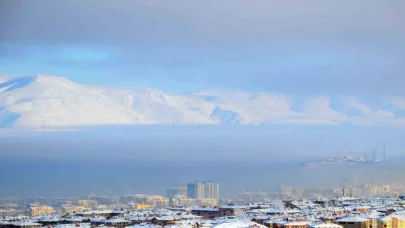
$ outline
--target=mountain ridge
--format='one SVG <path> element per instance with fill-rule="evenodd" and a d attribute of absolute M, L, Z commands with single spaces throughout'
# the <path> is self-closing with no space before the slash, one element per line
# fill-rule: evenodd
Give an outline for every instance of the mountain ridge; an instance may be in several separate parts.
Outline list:
<path fill-rule="evenodd" d="M 292 108 L 293 98 L 284 95 L 267 93 L 256 93 L 241 91 L 204 90 L 191 94 L 175 94 L 151 88 L 137 87 L 130 88 L 108 87 L 78 84 L 62 77 L 37 74 L 25 76 L 0 76 L 0 128 L 33 129 L 40 129 L 66 127 L 77 127 L 94 125 L 125 124 L 245 124 L 253 125 L 266 124 L 321 124 L 338 125 L 344 123 L 349 123 L 357 125 L 386 125 L 405 126 L 405 120 L 401 118 L 396 118 L 394 114 L 384 110 L 373 111 L 353 98 L 345 96 L 342 102 L 347 102 L 347 105 L 362 105 L 358 109 L 368 111 L 363 116 L 351 116 L 330 107 L 330 98 L 323 96 L 314 97 L 308 100 L 303 110 Z"/>

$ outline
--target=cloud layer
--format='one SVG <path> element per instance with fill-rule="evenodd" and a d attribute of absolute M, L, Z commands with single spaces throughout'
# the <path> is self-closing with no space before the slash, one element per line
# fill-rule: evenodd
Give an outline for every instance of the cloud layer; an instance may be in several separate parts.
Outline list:
<path fill-rule="evenodd" d="M 120 84 L 144 84 L 149 86 L 180 91 L 190 89 L 195 91 L 205 88 L 225 88 L 297 94 L 359 95 L 372 96 L 377 93 L 393 96 L 403 96 L 405 82 L 405 47 L 403 43 L 405 36 L 405 3 L 401 1 L 340 1 L 336 0 L 328 1 L 315 0 L 307 1 L 275 1 L 259 0 L 252 2 L 237 0 L 213 1 L 140 1 L 136 0 L 108 1 L 72 0 L 67 2 L 47 0 L 30 2 L 19 0 L 2 2 L 0 17 L 0 35 L 4 45 L 0 47 L 0 70 L 4 73 L 48 73 L 68 76 L 85 83 Z"/>

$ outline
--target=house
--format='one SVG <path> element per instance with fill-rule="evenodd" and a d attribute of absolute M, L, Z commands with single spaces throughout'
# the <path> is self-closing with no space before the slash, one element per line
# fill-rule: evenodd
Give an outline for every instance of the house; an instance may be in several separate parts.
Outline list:
<path fill-rule="evenodd" d="M 269 220 L 270 216 L 262 215 L 260 216 L 256 216 L 250 221 L 256 222 L 260 224 L 264 225 L 264 222 L 268 220 Z"/>
<path fill-rule="evenodd" d="M 369 228 L 370 226 L 370 219 L 364 218 L 357 216 L 355 217 L 350 217 L 344 218 L 337 220 L 336 221 L 337 224 L 342 226 L 345 228 Z"/>
<path fill-rule="evenodd" d="M 120 215 L 124 214 L 124 211 L 117 210 L 119 211 L 111 210 L 99 210 L 95 211 L 90 211 L 76 212 L 75 215 L 77 216 L 90 218 L 88 217 L 94 217 L 99 216 L 107 218 L 109 218 Z"/>
<path fill-rule="evenodd" d="M 168 225 L 169 224 L 174 224 L 175 220 L 175 218 L 171 216 L 158 216 L 160 217 L 155 217 L 151 219 L 151 223 L 155 225 L 164 226 Z"/>
<path fill-rule="evenodd" d="M 122 228 L 127 226 L 130 225 L 131 221 L 123 219 L 124 218 L 115 218 L 117 219 L 112 219 L 106 220 L 105 219 L 104 224 L 109 227 L 115 227 Z"/>
<path fill-rule="evenodd" d="M 220 209 L 216 208 L 193 208 L 191 211 L 192 214 L 194 215 L 203 217 L 205 219 L 213 219 L 219 217 L 220 217 Z"/>
<path fill-rule="evenodd" d="M 26 221 L 22 222 L 15 222 L 11 223 L 11 228 L 39 228 L 43 226 L 39 223 L 37 223 L 29 221 Z"/>
<path fill-rule="evenodd" d="M 393 216 L 386 216 L 378 219 L 378 227 L 381 228 L 405 228 L 405 216 L 395 215 L 391 215 Z"/>
<path fill-rule="evenodd" d="M 52 217 L 48 218 L 44 218 L 37 221 L 39 223 L 43 226 L 53 226 L 57 225 L 61 223 L 60 219 L 56 217 Z"/>
<path fill-rule="evenodd" d="M 219 208 L 219 217 L 232 216 L 241 216 L 245 214 L 246 214 L 246 207 L 241 206 L 237 206 L 229 204 L 230 205 L 224 205 L 220 207 Z"/>

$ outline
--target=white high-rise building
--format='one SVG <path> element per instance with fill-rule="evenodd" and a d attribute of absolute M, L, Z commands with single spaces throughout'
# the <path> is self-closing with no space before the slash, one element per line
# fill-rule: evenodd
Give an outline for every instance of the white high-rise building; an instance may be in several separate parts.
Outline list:
<path fill-rule="evenodd" d="M 189 198 L 198 199 L 213 199 L 218 200 L 219 198 L 219 184 L 216 183 L 211 181 L 207 181 L 205 182 L 193 182 L 188 184 L 187 187 L 187 195 Z"/>
<path fill-rule="evenodd" d="M 219 184 L 209 181 L 203 183 L 204 185 L 204 198 L 207 199 L 214 199 L 218 200 L 219 198 Z"/>
<path fill-rule="evenodd" d="M 187 184 L 187 195 L 189 198 L 198 199 L 203 199 L 204 197 L 204 187 L 203 183 L 199 182 L 194 182 Z"/>

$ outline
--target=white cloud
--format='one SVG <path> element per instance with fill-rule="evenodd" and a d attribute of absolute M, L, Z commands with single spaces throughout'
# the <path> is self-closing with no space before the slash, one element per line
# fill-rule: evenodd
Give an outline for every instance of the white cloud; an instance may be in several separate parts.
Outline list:
<path fill-rule="evenodd" d="M 335 110 L 330 107 L 330 98 L 328 97 L 323 96 L 319 96 L 309 100 L 305 108 L 305 112 L 313 117 L 317 118 L 333 120 L 333 121 L 340 122 L 344 121 L 347 119 L 347 115 L 344 114 Z"/>
<path fill-rule="evenodd" d="M 365 115 L 372 115 L 373 113 L 372 109 L 368 106 L 360 102 L 356 97 L 348 96 L 342 96 L 341 99 L 342 102 L 349 107 L 354 108 L 360 111 Z"/>
<path fill-rule="evenodd" d="M 405 109 L 405 98 L 401 97 L 395 97 L 391 99 L 390 102 L 393 105 L 397 108 L 400 109 Z"/>
<path fill-rule="evenodd" d="M 377 110 L 375 114 L 377 117 L 386 118 L 393 118 L 395 115 L 393 113 L 383 110 L 379 110 L 378 111 Z"/>

